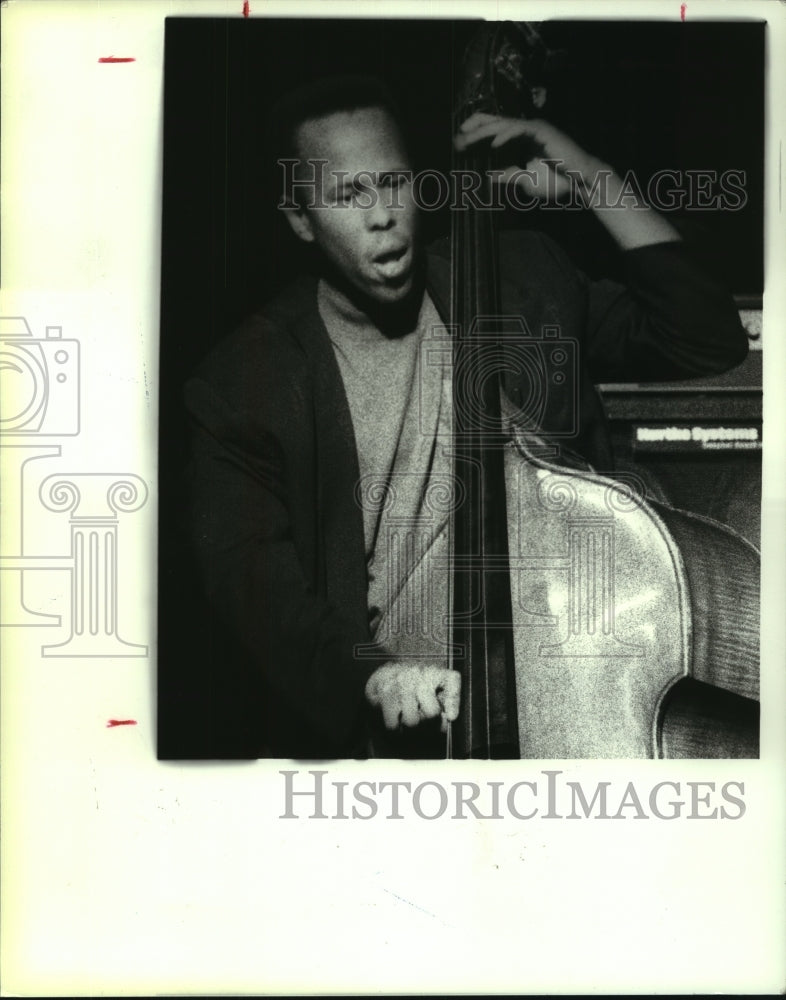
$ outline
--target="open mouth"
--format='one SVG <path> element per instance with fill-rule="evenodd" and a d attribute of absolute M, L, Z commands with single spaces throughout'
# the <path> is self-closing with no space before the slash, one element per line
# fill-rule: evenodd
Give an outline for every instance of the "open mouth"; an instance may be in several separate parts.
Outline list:
<path fill-rule="evenodd" d="M 406 245 L 394 248 L 377 255 L 374 259 L 374 262 L 378 264 L 386 264 L 390 262 L 400 260 L 405 254 L 407 249 Z"/>
<path fill-rule="evenodd" d="M 406 276 L 409 266 L 409 249 L 407 245 L 392 248 L 376 255 L 373 259 L 373 263 L 377 271 L 386 279 L 393 280 Z"/>

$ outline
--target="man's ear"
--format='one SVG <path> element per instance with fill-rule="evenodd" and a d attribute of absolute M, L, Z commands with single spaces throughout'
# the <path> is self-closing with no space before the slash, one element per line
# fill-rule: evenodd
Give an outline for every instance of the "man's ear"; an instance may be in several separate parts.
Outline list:
<path fill-rule="evenodd" d="M 547 94 L 546 88 L 542 86 L 534 86 L 530 88 L 531 99 L 535 108 L 540 109 L 545 105 Z"/>
<path fill-rule="evenodd" d="M 283 208 L 285 217 L 297 237 L 303 241 L 309 243 L 314 242 L 315 236 L 310 218 L 305 210 L 293 204 Z"/>

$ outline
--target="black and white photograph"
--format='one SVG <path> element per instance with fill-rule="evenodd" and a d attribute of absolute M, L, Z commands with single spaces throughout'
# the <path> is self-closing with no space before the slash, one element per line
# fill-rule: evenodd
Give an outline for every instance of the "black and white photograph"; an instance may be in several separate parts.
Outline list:
<path fill-rule="evenodd" d="M 762 22 L 371 20 L 235 20 L 171 18 L 166 23 L 161 361 L 159 612 L 159 753 L 161 757 L 397 758 L 732 758 L 758 755 L 765 26 Z"/>
<path fill-rule="evenodd" d="M 771 0 L 519 0 L 4 0 L 0 5 L 0 810 L 0 992 L 9 996 L 771 995 L 785 989 L 786 453 L 783 448 L 786 76 L 786 4 Z"/>

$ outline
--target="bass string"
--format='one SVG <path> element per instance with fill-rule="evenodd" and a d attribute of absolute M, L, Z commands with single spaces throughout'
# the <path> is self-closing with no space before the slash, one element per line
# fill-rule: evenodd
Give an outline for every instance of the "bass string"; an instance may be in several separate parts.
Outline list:
<path fill-rule="evenodd" d="M 466 416 L 471 442 L 467 457 L 478 471 L 476 509 L 468 513 L 472 533 L 464 532 L 464 542 L 468 550 L 464 555 L 474 556 L 469 578 L 474 580 L 481 611 L 481 622 L 469 621 L 465 635 L 464 705 L 468 755 L 475 745 L 475 707 L 476 679 L 480 670 L 484 727 L 482 745 L 490 758 L 492 738 L 491 713 L 490 634 L 484 610 L 486 598 L 484 568 L 487 562 L 485 534 L 482 529 L 485 498 L 482 413 L 479 428 L 473 414 L 473 404 L 480 401 L 466 398 L 466 387 L 454 395 L 454 407 L 467 406 Z M 451 231 L 452 266 L 451 271 L 451 299 L 453 306 L 454 337 L 462 337 L 480 314 L 495 313 L 496 280 L 492 221 L 471 209 L 454 213 Z M 462 158 L 462 167 L 489 181 L 481 156 L 475 153 Z M 482 662 L 478 665 L 476 655 L 477 641 L 472 632 L 481 629 Z M 449 724 L 445 751 L 449 759 L 453 754 L 453 733 Z M 455 555 L 455 511 L 451 523 L 451 552 Z M 453 571 L 450 575 L 450 608 L 454 609 Z M 451 650 L 449 667 L 455 669 L 454 657 Z M 459 415 L 454 412 L 454 429 L 459 421 Z M 472 491 L 468 490 L 467 503 L 471 503 Z"/>

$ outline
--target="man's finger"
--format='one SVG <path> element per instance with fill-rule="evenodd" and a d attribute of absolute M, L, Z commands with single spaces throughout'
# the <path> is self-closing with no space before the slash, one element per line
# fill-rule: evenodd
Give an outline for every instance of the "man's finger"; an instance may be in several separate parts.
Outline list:
<path fill-rule="evenodd" d="M 469 145 L 494 136 L 500 131 L 506 129 L 509 124 L 507 120 L 501 119 L 496 119 L 485 123 L 479 124 L 471 129 L 463 130 L 454 137 L 454 143 L 457 149 L 462 149 Z"/>
<path fill-rule="evenodd" d="M 520 138 L 525 132 L 518 123 L 509 127 L 498 131 L 491 143 L 491 148 L 498 148 L 504 145 L 513 139 Z"/>
<path fill-rule="evenodd" d="M 457 670 L 450 670 L 445 672 L 441 687 L 437 689 L 437 696 L 442 708 L 443 718 L 452 722 L 458 717 L 460 706 L 461 676 Z"/>
<path fill-rule="evenodd" d="M 418 683 L 416 692 L 421 712 L 424 718 L 433 718 L 440 714 L 441 708 L 436 693 L 434 682 L 428 678 L 424 678 Z"/>
<path fill-rule="evenodd" d="M 365 693 L 367 699 L 372 706 L 377 706 L 380 702 L 380 691 L 379 680 L 376 675 L 372 675 L 366 684 Z"/>
<path fill-rule="evenodd" d="M 404 726 L 411 727 L 415 726 L 419 723 L 421 718 L 418 706 L 418 700 L 413 688 L 402 691 L 400 698 L 400 714 L 401 722 Z"/>
<path fill-rule="evenodd" d="M 458 150 L 463 149 L 470 145 L 478 142 L 487 138 L 496 136 L 499 132 L 506 132 L 511 127 L 520 127 L 524 123 L 514 122 L 512 126 L 509 120 L 503 119 L 497 119 L 484 124 L 481 124 L 471 130 L 463 131 L 454 137 L 454 144 Z"/>
<path fill-rule="evenodd" d="M 394 692 L 388 691 L 381 697 L 381 705 L 384 723 L 387 729 L 395 730 L 399 728 L 401 716 L 401 698 Z"/>
<path fill-rule="evenodd" d="M 459 130 L 463 132 L 489 122 L 502 120 L 497 116 L 482 112 L 475 112 L 459 126 Z"/>

